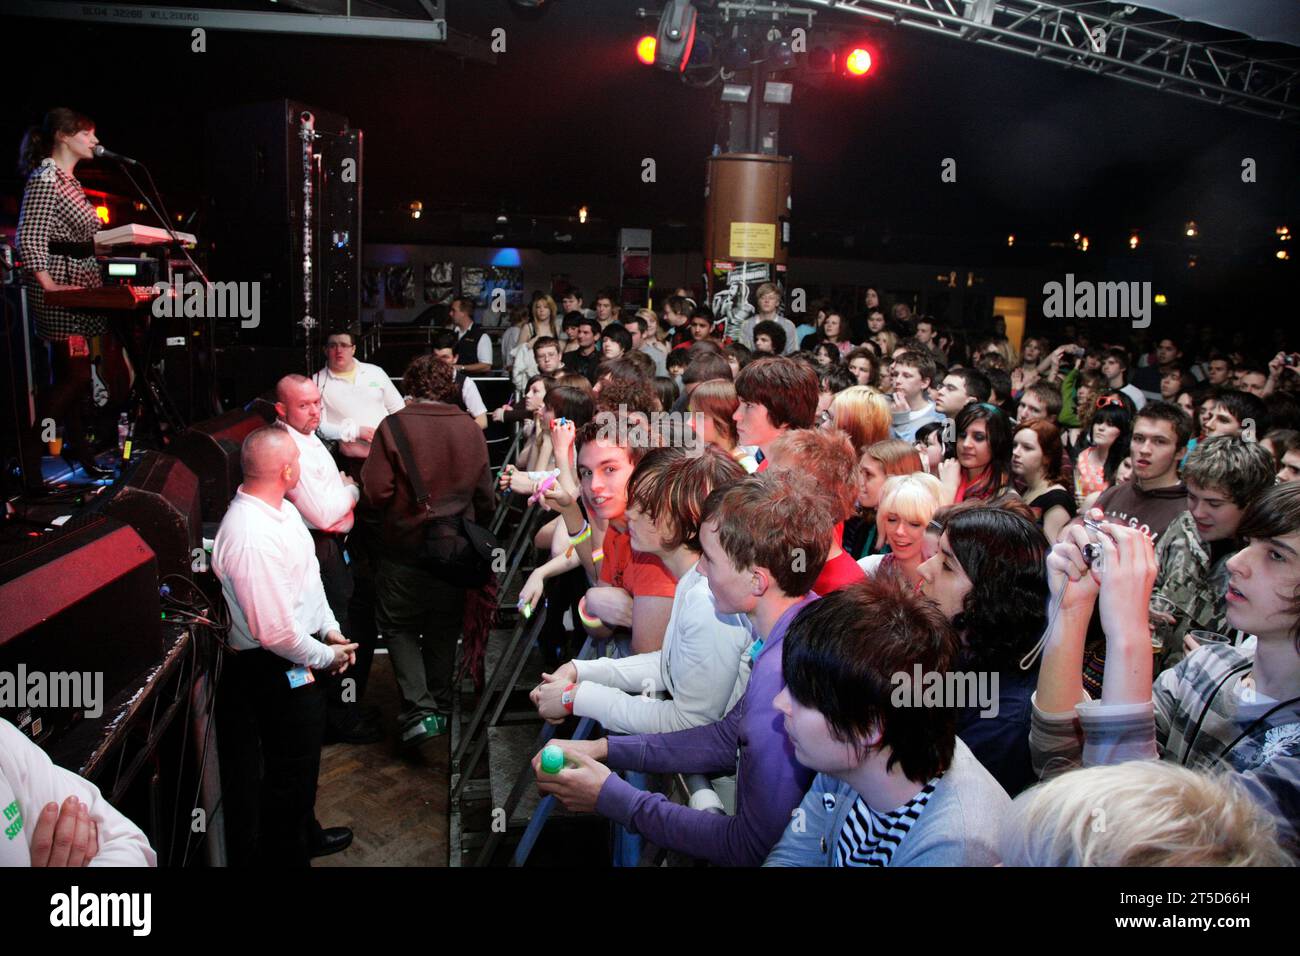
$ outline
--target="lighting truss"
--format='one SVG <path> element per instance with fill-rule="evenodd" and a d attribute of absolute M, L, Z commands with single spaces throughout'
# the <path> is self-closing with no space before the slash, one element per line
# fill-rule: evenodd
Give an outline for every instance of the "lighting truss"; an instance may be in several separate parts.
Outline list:
<path fill-rule="evenodd" d="M 949 37 L 1124 81 L 1201 102 L 1290 123 L 1300 122 L 1300 50 L 1284 44 L 1263 42 L 1203 24 L 1189 22 L 1135 6 L 1104 2 L 1054 3 L 1043 0 L 797 0 L 800 6 L 807 5 Z"/>

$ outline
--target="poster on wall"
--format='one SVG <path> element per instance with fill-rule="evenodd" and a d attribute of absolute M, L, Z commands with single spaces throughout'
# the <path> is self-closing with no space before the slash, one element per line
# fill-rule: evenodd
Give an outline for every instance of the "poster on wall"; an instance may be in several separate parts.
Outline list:
<path fill-rule="evenodd" d="M 414 277 L 413 269 L 409 264 L 404 266 L 388 266 L 385 270 L 385 308 L 397 309 L 412 308 L 415 304 Z"/>
<path fill-rule="evenodd" d="M 480 301 L 487 278 L 487 271 L 482 267 L 471 266 L 461 268 L 460 295 L 470 299 L 476 303 Z"/>
<path fill-rule="evenodd" d="M 757 312 L 756 289 L 771 278 L 771 265 L 766 262 L 736 263 L 730 262 L 714 262 L 711 267 L 713 292 L 711 306 L 716 317 L 723 322 L 723 337 L 736 341 L 740 341 L 740 330 L 743 323 Z"/>
<path fill-rule="evenodd" d="M 361 285 L 361 307 L 365 309 L 376 309 L 382 306 L 382 293 L 384 278 L 382 269 L 370 267 L 362 270 Z"/>
<path fill-rule="evenodd" d="M 485 326 L 493 327 L 506 325 L 509 310 L 523 305 L 523 270 L 517 267 L 501 266 L 489 266 L 486 273 L 483 289 L 477 304 L 486 308 L 482 321 Z"/>
<path fill-rule="evenodd" d="M 424 282 L 423 295 L 425 303 L 431 305 L 437 304 L 444 305 L 449 305 L 455 293 L 453 281 L 454 263 L 447 261 L 426 263 L 424 269 Z"/>

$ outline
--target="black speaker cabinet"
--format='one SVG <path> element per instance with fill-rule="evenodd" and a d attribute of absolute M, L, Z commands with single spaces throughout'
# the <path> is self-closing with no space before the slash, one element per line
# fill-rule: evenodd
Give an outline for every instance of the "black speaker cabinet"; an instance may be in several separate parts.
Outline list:
<path fill-rule="evenodd" d="M 145 671 L 161 662 L 163 650 L 157 562 L 153 552 L 136 531 L 115 518 L 91 514 L 72 520 L 60 530 L 0 555 L 0 707 L 0 714 L 36 740 L 62 734 L 84 717 L 98 718 L 94 702 L 101 706 Z M 45 685 L 37 700 L 37 687 L 42 680 Z"/>
<path fill-rule="evenodd" d="M 100 512 L 118 519 L 134 528 L 156 555 L 160 574 L 190 574 L 194 549 L 202 546 L 202 523 L 199 480 L 192 470 L 173 456 L 155 451 L 146 451 L 126 465 L 122 478 L 99 508 Z"/>
<path fill-rule="evenodd" d="M 267 424 L 267 419 L 257 412 L 237 408 L 189 428 L 174 441 L 170 449 L 173 455 L 198 477 L 199 482 L 202 520 L 206 522 L 220 522 L 242 479 L 240 452 L 244 438 L 257 428 Z"/>

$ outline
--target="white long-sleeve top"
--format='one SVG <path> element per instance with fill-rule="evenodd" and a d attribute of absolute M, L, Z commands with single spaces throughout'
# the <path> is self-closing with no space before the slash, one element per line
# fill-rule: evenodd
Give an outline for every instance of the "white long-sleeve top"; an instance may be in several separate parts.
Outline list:
<path fill-rule="evenodd" d="M 755 638 L 743 615 L 718 613 L 707 579 L 695 566 L 685 573 L 676 586 L 672 610 L 661 650 L 623 658 L 574 661 L 579 683 L 574 701 L 574 714 L 598 720 L 607 730 L 629 734 L 673 732 L 716 722 L 742 697 L 750 671 L 742 666 L 742 655 Z M 663 690 L 671 694 L 671 699 L 658 698 L 652 695 Z"/>
<path fill-rule="evenodd" d="M 52 762 L 43 750 L 7 721 L 0 718 L 0 835 L 0 868 L 31 866 L 30 847 L 36 823 L 43 808 L 51 802 L 61 805 L 71 795 L 88 806 L 90 816 L 97 826 L 98 852 L 88 865 L 97 867 L 156 866 L 156 856 L 144 833 L 110 804 L 93 784 Z"/>
<path fill-rule="evenodd" d="M 322 414 L 319 433 L 328 440 L 356 441 L 360 427 L 376 428 L 385 416 L 404 408 L 405 402 L 386 372 L 377 365 L 357 361 L 353 382 L 337 376 L 326 366 L 317 372 L 313 378 L 321 394 L 322 402 Z"/>
<path fill-rule="evenodd" d="M 333 651 L 318 639 L 340 627 L 327 602 L 312 539 L 299 513 L 288 500 L 282 501 L 279 510 L 244 492 L 242 484 L 222 521 L 214 543 L 212 564 L 230 608 L 233 625 L 228 640 L 237 651 L 260 647 L 300 665 L 323 670 L 333 665 Z"/>
<path fill-rule="evenodd" d="M 355 508 L 360 496 L 359 485 L 345 485 L 329 451 L 315 433 L 305 435 L 281 421 L 280 425 L 292 436 L 300 451 L 300 479 L 298 485 L 286 494 L 309 528 L 335 533 L 346 533 L 352 529 Z"/>

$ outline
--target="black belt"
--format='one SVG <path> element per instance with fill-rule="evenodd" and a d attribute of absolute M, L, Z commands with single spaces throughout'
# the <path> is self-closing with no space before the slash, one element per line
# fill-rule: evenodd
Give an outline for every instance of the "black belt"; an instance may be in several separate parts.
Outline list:
<path fill-rule="evenodd" d="M 48 254 L 77 259 L 94 258 L 95 252 L 93 240 L 86 242 L 49 242 L 48 247 Z"/>

